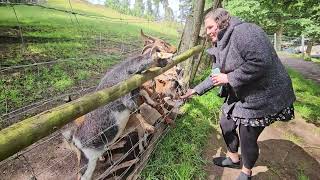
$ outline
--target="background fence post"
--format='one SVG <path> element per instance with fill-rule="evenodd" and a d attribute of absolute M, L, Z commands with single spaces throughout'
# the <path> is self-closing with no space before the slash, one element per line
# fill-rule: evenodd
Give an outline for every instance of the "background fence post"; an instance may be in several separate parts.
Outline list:
<path fill-rule="evenodd" d="M 277 50 L 277 46 L 276 37 L 277 36 L 275 32 L 274 34 L 274 40 L 273 38 L 274 44 L 274 49 Z"/>
<path fill-rule="evenodd" d="M 102 42 L 101 43 L 102 39 L 101 35 L 102 36 L 100 31 L 99 42 L 99 49 L 101 54 L 102 50 L 102 46 L 101 48 Z"/>
<path fill-rule="evenodd" d="M 304 40 L 305 41 L 304 35 L 302 35 L 301 40 L 302 54 L 303 59 L 304 57 L 304 53 L 305 53 L 304 51 L 305 47 L 304 49 L 305 44 Z"/>

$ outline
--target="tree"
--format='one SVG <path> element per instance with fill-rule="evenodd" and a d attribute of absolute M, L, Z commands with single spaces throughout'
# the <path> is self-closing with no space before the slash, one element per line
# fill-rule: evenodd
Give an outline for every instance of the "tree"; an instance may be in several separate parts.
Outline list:
<path fill-rule="evenodd" d="M 181 22 L 185 22 L 187 18 L 188 15 L 191 14 L 192 10 L 192 0 L 179 0 L 179 9 L 180 13 L 179 18 Z"/>
<path fill-rule="evenodd" d="M 173 10 L 169 7 L 169 3 L 168 0 L 161 0 L 161 2 L 164 8 L 165 14 L 165 20 L 170 21 L 174 21 L 174 17 Z"/>
<path fill-rule="evenodd" d="M 149 15 L 153 15 L 154 13 L 153 12 L 152 5 L 152 1 L 151 0 L 147 0 L 146 2 L 147 8 L 147 14 Z"/>
<path fill-rule="evenodd" d="M 205 0 L 199 0 L 194 3 L 192 15 L 189 15 L 186 21 L 186 22 L 179 46 L 178 51 L 180 53 L 193 46 L 197 45 L 199 39 L 199 35 L 203 17 L 204 6 L 205 4 Z M 185 89 L 189 87 L 192 72 L 194 63 L 194 58 L 190 58 L 184 63 L 179 65 L 184 69 L 183 78 L 183 86 Z"/>
<path fill-rule="evenodd" d="M 282 34 L 295 35 L 299 35 L 306 30 L 306 24 L 309 24 L 308 27 L 311 28 L 312 24 L 310 24 L 310 17 L 312 17 L 312 10 L 315 5 L 317 5 L 317 0 L 229 0 L 225 7 L 234 15 L 242 18 L 249 22 L 253 22 L 261 26 L 266 31 L 273 34 L 275 32 L 277 35 L 276 43 L 277 45 L 276 49 L 279 50 L 281 49 Z"/>
<path fill-rule="evenodd" d="M 142 16 L 144 13 L 144 5 L 143 0 L 135 0 L 134 9 L 135 12 L 137 16 Z"/>
<path fill-rule="evenodd" d="M 111 8 L 114 9 L 118 9 L 120 6 L 120 0 L 106 0 L 106 6 Z"/>
<path fill-rule="evenodd" d="M 154 15 L 154 16 L 156 19 L 160 17 L 160 13 L 159 8 L 160 0 L 153 0 L 154 6 L 155 6 L 155 10 L 153 11 Z"/>
<path fill-rule="evenodd" d="M 121 2 L 121 6 L 125 9 L 130 9 L 130 0 L 122 0 Z"/>

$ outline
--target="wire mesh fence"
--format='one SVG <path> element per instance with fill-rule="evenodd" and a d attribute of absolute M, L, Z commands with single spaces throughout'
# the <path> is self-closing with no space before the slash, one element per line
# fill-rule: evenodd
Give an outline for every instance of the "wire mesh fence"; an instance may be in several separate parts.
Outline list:
<path fill-rule="evenodd" d="M 62 134 L 63 130 L 55 133 L 49 137 L 44 139 L 40 142 L 33 145 L 26 150 L 17 154 L 1 163 L 0 170 L 3 174 L 2 179 L 74 179 L 78 175 L 80 171 L 88 169 L 90 164 L 91 163 L 79 166 L 75 156 L 75 152 L 71 150 L 72 143 L 68 144 L 64 143 L 67 141 Z M 115 124 L 104 129 L 100 129 L 94 136 L 83 142 L 83 147 L 93 147 L 89 144 L 100 142 L 100 146 L 106 146 L 106 151 L 104 154 L 106 160 L 99 165 L 94 177 L 96 179 L 104 179 L 108 177 L 115 177 L 121 179 L 128 177 L 133 172 L 135 167 L 145 152 L 142 143 L 146 141 L 149 145 L 145 148 L 152 147 L 164 135 L 160 134 L 151 141 L 152 134 L 147 137 L 137 136 L 135 132 L 144 127 L 143 124 L 137 123 L 132 126 L 126 126 L 127 131 L 125 130 L 121 137 L 108 142 L 110 133 L 108 131 L 120 125 L 119 124 Z M 160 131 L 160 127 L 163 123 L 164 119 L 168 116 L 174 120 L 177 117 L 175 113 L 176 108 L 168 109 L 168 111 L 165 116 L 155 115 L 156 111 L 151 112 L 149 111 L 142 114 L 144 120 L 154 126 L 157 131 L 166 132 L 166 127 Z M 143 113 L 143 109 L 138 109 L 130 114 Z M 74 125 L 69 125 L 66 129 L 78 128 Z"/>
<path fill-rule="evenodd" d="M 1 0 L 0 6 L 8 19 L 7 25 L 0 25 L 0 53 L 1 51 L 0 72 L 1 77 L 0 84 L 1 93 L 0 98 L 0 125 L 1 129 L 23 118 L 30 116 L 54 106 L 63 103 L 63 95 L 81 91 L 97 85 L 99 79 L 108 67 L 133 54 L 138 53 L 142 45 L 141 41 L 131 34 L 127 36 L 114 33 L 113 28 L 96 30 L 92 27 L 97 23 L 106 24 L 114 23 L 109 26 L 115 26 L 121 30 L 127 28 L 129 23 L 146 24 L 147 31 L 150 26 L 151 21 L 139 18 L 127 17 L 120 14 L 113 17 L 90 12 L 84 12 L 74 7 L 74 2 L 70 1 L 60 2 L 56 5 L 43 1 L 13 1 Z M 47 98 L 57 100 L 48 105 Z M 32 11 L 38 11 L 38 16 L 32 15 Z M 53 18 L 51 22 L 44 18 L 47 16 Z M 20 117 L 12 117 L 17 112 L 19 112 Z M 32 111 L 35 109 L 33 104 L 37 104 L 37 111 Z M 15 118 L 9 121 L 8 117 Z M 93 23 L 90 22 L 94 20 L 98 20 Z M 27 108 L 31 108 L 29 112 Z"/>
<path fill-rule="evenodd" d="M 278 37 L 280 36 L 275 34 L 273 35 L 268 35 L 269 39 L 272 43 L 273 44 L 275 49 L 279 51 L 282 51 L 291 54 L 296 54 L 305 55 L 303 54 L 309 53 L 310 56 L 316 57 L 320 57 L 320 49 L 319 44 L 315 43 L 314 43 L 310 41 L 311 39 L 302 35 L 303 36 L 289 36 L 281 35 L 281 37 Z M 310 52 L 307 52 L 308 46 L 308 45 L 313 44 L 308 48 L 310 48 Z"/>
<path fill-rule="evenodd" d="M 147 29 L 152 27 L 151 21 L 138 18 L 123 17 L 120 13 L 119 17 L 112 17 L 79 11 L 74 5 L 72 1 L 66 1 L 63 6 L 54 6 L 44 1 L 31 0 L 27 1 L 16 1 L 0 0 L 0 6 L 9 22 L 0 24 L 0 50 L 1 54 L 0 69 L 0 88 L 1 92 L 0 99 L 0 130 L 27 117 L 34 115 L 79 97 L 94 90 L 107 68 L 127 57 L 140 52 L 142 45 L 141 41 L 137 39 L 135 35 L 123 33 L 120 35 L 110 30 L 94 30 L 90 21 L 94 19 L 96 23 L 113 23 L 110 28 L 116 27 L 120 30 L 126 28 L 130 24 L 144 24 Z M 75 179 L 83 171 L 87 169 L 87 165 L 79 166 L 77 159 L 77 154 L 74 148 L 63 135 L 64 129 L 62 129 L 0 163 L 1 179 Z M 155 113 L 146 114 L 143 118 L 157 129 L 159 134 L 145 134 L 142 140 L 137 131 L 141 131 L 141 124 L 132 127 L 113 142 L 106 141 L 107 129 L 100 129 L 90 142 L 99 139 L 107 150 L 103 155 L 105 160 L 101 163 L 99 160 L 93 179 L 100 179 L 113 178 L 118 179 L 127 178 L 135 172 L 141 164 L 144 156 L 148 156 L 154 147 L 169 129 L 163 122 L 168 116 L 175 120 L 175 108 L 167 109 L 166 114 L 154 119 Z M 73 123 L 66 126 L 65 129 L 79 128 Z M 142 111 L 138 109 L 131 114 L 138 114 Z M 53 18 L 51 22 L 46 19 L 45 16 Z M 29 16 L 33 13 L 38 13 L 38 16 Z M 107 128 L 115 128 L 116 124 Z"/>

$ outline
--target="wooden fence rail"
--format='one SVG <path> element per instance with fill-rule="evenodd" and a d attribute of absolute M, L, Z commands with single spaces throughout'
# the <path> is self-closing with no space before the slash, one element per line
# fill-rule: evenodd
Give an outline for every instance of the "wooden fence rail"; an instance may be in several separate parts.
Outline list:
<path fill-rule="evenodd" d="M 173 58 L 173 62 L 169 64 L 164 68 L 151 70 L 143 74 L 137 74 L 126 80 L 112 87 L 101 90 L 84 96 L 76 100 L 51 109 L 12 125 L 0 131 L 0 161 L 1 161 L 20 151 L 44 137 L 49 135 L 63 126 L 77 118 L 124 95 L 140 86 L 145 82 L 161 74 L 181 62 L 187 59 L 193 55 L 202 51 L 203 47 L 204 46 L 198 45 Z"/>

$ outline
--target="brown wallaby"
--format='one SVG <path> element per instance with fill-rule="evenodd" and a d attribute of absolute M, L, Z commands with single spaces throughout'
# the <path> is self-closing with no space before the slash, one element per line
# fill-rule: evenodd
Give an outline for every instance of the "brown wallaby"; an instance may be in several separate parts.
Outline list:
<path fill-rule="evenodd" d="M 139 96 L 139 90 L 133 90 L 133 91 L 85 115 L 74 131 L 64 133 L 64 136 L 71 141 L 71 142 L 79 151 L 77 152 L 79 164 L 82 169 L 78 178 L 85 180 L 91 179 L 96 166 L 97 159 L 102 156 L 104 152 L 108 150 L 108 147 L 118 139 L 125 129 L 131 113 L 135 111 L 138 108 L 137 103 Z M 141 35 L 144 41 L 144 47 L 140 55 L 128 58 L 107 71 L 96 89 L 96 91 L 113 86 L 127 79 L 132 75 L 136 73 L 140 73 L 151 67 L 163 67 L 170 62 L 170 58 L 176 50 L 176 48 L 168 43 L 160 39 L 145 35 L 141 29 Z M 169 52 L 169 56 L 165 54 Z"/>

